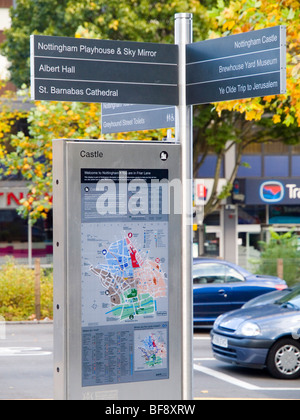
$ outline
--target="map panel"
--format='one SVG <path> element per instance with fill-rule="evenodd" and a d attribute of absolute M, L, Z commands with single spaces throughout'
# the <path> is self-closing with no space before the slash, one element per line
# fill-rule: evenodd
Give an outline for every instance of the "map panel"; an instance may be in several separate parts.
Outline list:
<path fill-rule="evenodd" d="M 86 326 L 93 325 L 103 325 L 116 324 L 122 322 L 142 322 L 164 321 L 168 320 L 168 226 L 167 222 L 156 223 L 152 222 L 136 222 L 130 225 L 119 223 L 105 223 L 83 224 L 82 230 L 82 325 Z M 123 233 L 120 239 L 110 243 L 113 228 Z"/>
<path fill-rule="evenodd" d="M 168 199 L 157 186 L 160 182 L 168 178 L 168 170 L 130 170 L 82 169 L 81 178 L 82 191 L 81 204 L 82 215 L 81 232 L 81 274 L 82 284 L 81 291 L 82 313 L 82 387 L 110 384 L 165 379 L 169 377 L 169 356 L 168 352 L 169 322 L 169 234 L 168 215 L 163 212 L 167 205 L 162 201 Z"/>

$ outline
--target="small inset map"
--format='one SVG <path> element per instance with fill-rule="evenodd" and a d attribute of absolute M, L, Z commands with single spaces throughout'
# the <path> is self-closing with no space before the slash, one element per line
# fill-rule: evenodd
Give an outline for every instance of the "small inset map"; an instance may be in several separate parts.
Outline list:
<path fill-rule="evenodd" d="M 167 368 L 167 356 L 168 352 L 167 347 L 167 329 L 153 329 L 151 330 L 145 330 L 135 331 L 135 335 L 134 339 L 135 343 L 135 365 L 134 367 L 136 371 L 140 371 L 152 369 L 162 369 Z"/>

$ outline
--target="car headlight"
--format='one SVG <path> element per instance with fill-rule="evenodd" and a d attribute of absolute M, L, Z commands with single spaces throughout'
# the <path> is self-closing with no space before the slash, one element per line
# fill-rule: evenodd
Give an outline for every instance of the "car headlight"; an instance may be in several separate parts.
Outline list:
<path fill-rule="evenodd" d="M 249 337 L 253 337 L 257 336 L 261 334 L 261 330 L 259 326 L 255 323 L 247 321 L 240 325 L 237 331 L 237 334 Z"/>

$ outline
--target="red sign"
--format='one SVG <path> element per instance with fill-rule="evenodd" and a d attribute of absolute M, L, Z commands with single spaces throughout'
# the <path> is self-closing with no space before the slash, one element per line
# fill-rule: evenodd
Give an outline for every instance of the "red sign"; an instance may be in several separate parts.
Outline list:
<path fill-rule="evenodd" d="M 9 188 L 1 188 L 0 193 L 0 209 L 14 209 L 20 205 L 20 200 L 24 199 L 29 191 L 25 188 L 19 188 L 13 189 Z"/>
<path fill-rule="evenodd" d="M 198 199 L 206 200 L 207 198 L 207 189 L 204 184 L 197 184 L 197 195 Z"/>

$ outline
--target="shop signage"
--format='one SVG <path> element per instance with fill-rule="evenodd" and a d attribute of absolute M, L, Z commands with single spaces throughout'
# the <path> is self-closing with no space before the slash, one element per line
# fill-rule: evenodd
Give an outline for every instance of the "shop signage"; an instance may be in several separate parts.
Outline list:
<path fill-rule="evenodd" d="M 25 198 L 28 192 L 28 188 L 7 188 L 3 187 L 5 188 L 0 188 L 0 210 L 4 210 L 15 209 L 20 205 L 20 200 Z"/>
<path fill-rule="evenodd" d="M 208 202 L 211 197 L 213 189 L 214 183 L 214 179 L 207 178 L 205 179 L 195 179 L 194 184 L 194 202 L 195 206 L 203 206 Z M 221 178 L 218 183 L 218 185 L 216 193 L 219 194 L 221 193 L 223 188 L 227 185 L 227 181 L 225 178 Z M 225 205 L 225 200 L 224 203 Z"/>
<path fill-rule="evenodd" d="M 264 204 L 300 205 L 300 178 L 290 178 L 288 179 L 276 179 L 272 180 L 260 179 L 247 179 L 245 182 L 245 203 L 253 205 Z"/>

